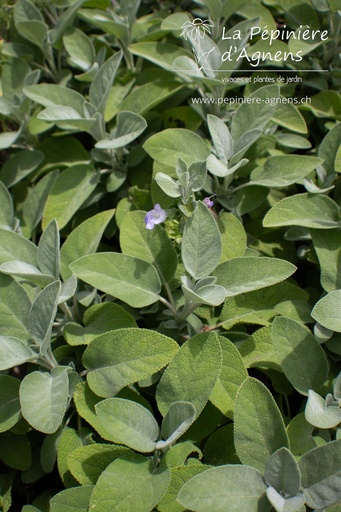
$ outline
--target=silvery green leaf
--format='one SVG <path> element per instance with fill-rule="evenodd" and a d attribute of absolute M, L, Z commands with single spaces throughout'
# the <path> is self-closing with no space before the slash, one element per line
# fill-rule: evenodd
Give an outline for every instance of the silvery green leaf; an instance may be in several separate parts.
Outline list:
<path fill-rule="evenodd" d="M 9 375 L 0 375 L 0 433 L 4 432 L 12 428 L 21 418 L 21 410 L 19 400 L 19 394 L 20 380 Z"/>
<path fill-rule="evenodd" d="M 36 371 L 28 374 L 23 380 L 20 387 L 20 401 L 23 415 L 30 425 L 40 432 L 51 434 L 57 430 L 62 422 L 66 410 L 68 398 L 69 388 L 68 369 L 64 367 L 57 367 L 48 372 Z"/>
<path fill-rule="evenodd" d="M 0 183 L 0 202 L 1 206 L 0 215 L 0 228 L 12 230 L 15 226 L 14 215 L 13 203 L 11 195 L 1 180 Z"/>
<path fill-rule="evenodd" d="M 234 146 L 232 137 L 228 128 L 222 120 L 216 116 L 208 114 L 207 119 L 208 126 L 213 142 L 215 148 L 219 159 L 222 163 L 226 164 L 232 156 L 234 151 Z"/>
<path fill-rule="evenodd" d="M 212 285 L 203 286 L 194 291 L 183 285 L 182 288 L 185 296 L 194 303 L 201 304 L 205 304 L 217 306 L 223 302 L 225 298 L 225 288 L 221 286 L 212 284 Z"/>
<path fill-rule="evenodd" d="M 11 104 L 6 98 L 2 97 L 0 97 L 0 114 L 2 114 L 4 116 L 9 116 L 11 113 Z"/>
<path fill-rule="evenodd" d="M 235 401 L 234 426 L 234 440 L 237 454 L 242 463 L 251 465 L 263 472 L 271 454 L 278 449 L 284 447 L 289 447 L 289 442 L 283 419 L 280 411 L 272 395 L 265 385 L 257 379 L 249 377 L 241 385 L 238 390 Z"/>
<path fill-rule="evenodd" d="M 298 182 L 304 178 L 321 164 L 322 160 L 316 157 L 301 155 L 280 155 L 278 156 L 271 156 L 266 160 L 265 164 L 253 170 L 251 174 L 251 181 L 255 184 L 261 185 L 267 187 L 274 187 L 278 188 L 285 187 Z M 286 173 L 283 173 L 283 169 L 285 169 Z"/>
<path fill-rule="evenodd" d="M 222 162 L 213 154 L 210 154 L 207 160 L 207 167 L 210 172 L 214 175 L 220 177 L 224 177 L 228 175 L 229 175 L 229 171 L 227 165 Z"/>
<path fill-rule="evenodd" d="M 122 446 L 118 446 L 111 443 L 95 443 L 91 444 L 85 445 L 71 452 L 67 459 L 67 464 L 72 474 L 82 486 L 90 485 L 96 483 L 99 477 L 109 464 L 118 458 L 129 453 L 130 450 L 126 447 Z"/>
<path fill-rule="evenodd" d="M 31 301 L 24 287 L 11 277 L 0 273 L 0 327 L 7 336 L 13 336 L 24 341 L 28 341 L 30 338 L 27 328 L 29 312 L 31 307 Z"/>
<path fill-rule="evenodd" d="M 96 414 L 103 427 L 107 432 L 106 439 L 118 444 L 123 444 L 137 451 L 144 453 L 152 452 L 155 448 L 157 439 L 159 435 L 159 428 L 157 423 L 152 414 L 146 408 L 139 404 L 126 399 L 116 398 L 109 398 L 98 403 L 95 407 Z"/>
<path fill-rule="evenodd" d="M 42 162 L 44 158 L 44 154 L 40 151 L 34 150 L 23 150 L 16 153 L 8 159 L 1 169 L 0 176 L 2 181 L 7 187 L 11 187 L 28 175 L 34 171 Z"/>
<path fill-rule="evenodd" d="M 145 217 L 145 213 L 141 211 L 133 211 L 126 214 L 120 226 L 120 241 L 121 249 L 123 253 L 143 260 L 152 264 L 156 269 L 162 282 L 168 282 L 173 278 L 177 268 L 178 263 L 178 259 L 176 251 L 172 242 L 164 229 L 161 225 L 155 225 L 152 230 L 146 229 Z"/>
<path fill-rule="evenodd" d="M 193 337 L 184 343 L 167 367 L 161 378 L 157 388 L 156 394 L 157 404 L 161 414 L 166 415 L 169 408 L 175 401 L 183 401 L 190 402 L 195 406 L 198 417 L 205 406 L 219 376 L 221 368 L 221 348 L 217 336 L 213 333 L 202 333 Z"/>
<path fill-rule="evenodd" d="M 313 332 L 315 337 L 320 344 L 321 344 L 329 340 L 333 335 L 333 331 L 330 330 L 325 328 L 317 322 L 316 322 L 314 326 Z"/>
<path fill-rule="evenodd" d="M 178 158 L 176 162 L 176 173 L 179 179 L 181 179 L 182 175 L 188 171 L 188 167 L 186 163 L 182 158 Z"/>
<path fill-rule="evenodd" d="M 84 326 L 74 322 L 68 322 L 64 327 L 63 333 L 65 338 L 69 345 L 77 346 L 78 345 L 87 345 L 95 340 L 100 335 L 112 330 L 131 327 L 138 327 L 132 315 L 121 306 L 113 302 L 102 302 L 89 307 L 84 313 L 82 322 Z"/>
<path fill-rule="evenodd" d="M 231 297 L 270 286 L 282 281 L 286 279 L 295 272 L 296 267 L 287 261 L 282 259 L 265 257 L 258 258 L 256 257 L 238 257 L 226 261 L 218 266 L 213 274 L 217 277 L 217 283 L 225 287 L 227 297 Z"/>
<path fill-rule="evenodd" d="M 145 150 L 152 158 L 158 162 L 174 167 L 179 157 L 183 159 L 187 165 L 199 161 L 205 161 L 210 154 L 210 150 L 208 146 L 198 134 L 187 129 L 179 128 L 169 128 L 153 135 L 145 142 L 143 146 Z"/>
<path fill-rule="evenodd" d="M 335 399 L 340 400 L 341 398 L 341 371 L 335 381 L 334 385 L 333 392 Z"/>
<path fill-rule="evenodd" d="M 89 371 L 87 377 L 88 383 L 91 388 L 98 396 L 109 397 L 118 393 L 121 389 L 142 379 L 149 377 L 167 365 L 174 357 L 178 350 L 178 345 L 174 340 L 160 333 L 146 329 L 129 328 L 108 331 L 91 341 L 83 356 L 83 364 Z"/>
<path fill-rule="evenodd" d="M 217 279 L 216 277 L 212 276 L 209 276 L 205 277 L 196 282 L 194 290 L 195 289 L 197 292 L 200 288 L 215 284 Z M 182 284 L 186 284 L 185 282 Z"/>
<path fill-rule="evenodd" d="M 242 134 L 240 138 L 235 144 L 234 150 L 234 154 L 230 162 L 231 165 L 238 163 L 252 144 L 261 136 L 262 130 L 258 128 L 254 128 L 256 129 L 248 130 Z"/>
<path fill-rule="evenodd" d="M 181 193 L 182 191 L 182 196 L 184 203 L 185 201 L 187 202 L 188 201 L 188 197 L 190 193 L 190 179 L 189 172 L 184 172 L 179 179 L 178 184 L 179 182 Z"/>
<path fill-rule="evenodd" d="M 101 140 L 95 144 L 95 148 L 106 149 L 115 149 L 120 148 L 128 144 L 137 138 L 147 127 L 147 123 L 143 117 L 133 112 L 122 111 L 118 113 L 117 120 L 117 127 L 112 136 L 108 139 Z"/>
<path fill-rule="evenodd" d="M 280 133 L 277 135 L 275 135 L 277 140 L 280 145 L 285 147 L 299 149 L 310 149 L 312 146 L 309 140 L 306 138 L 299 135 L 294 134 L 290 133 Z"/>
<path fill-rule="evenodd" d="M 157 505 L 169 486 L 171 475 L 170 470 L 162 464 L 157 468 L 152 468 L 149 459 L 142 455 L 134 453 L 132 453 L 117 459 L 108 466 L 99 477 L 93 492 L 91 496 L 89 510 L 93 510 L 97 512 L 119 512 L 123 511 L 146 512 L 152 511 Z"/>
<path fill-rule="evenodd" d="M 300 512 L 301 507 L 305 504 L 305 499 L 303 494 L 299 494 L 295 496 L 291 497 L 285 498 L 278 493 L 272 486 L 267 488 L 266 493 L 267 497 L 277 512 Z"/>
<path fill-rule="evenodd" d="M 12 131 L 10 132 L 4 132 L 0 134 L 0 150 L 9 148 L 12 144 L 16 141 L 20 134 L 20 131 Z"/>
<path fill-rule="evenodd" d="M 216 70 L 220 67 L 222 62 L 220 49 L 218 47 L 210 37 L 205 32 L 204 37 L 195 38 L 190 32 L 188 38 L 192 45 L 194 56 L 195 54 L 196 63 L 200 71 L 202 70 L 207 77 L 214 78 L 216 75 Z"/>
<path fill-rule="evenodd" d="M 174 71 L 179 74 L 183 74 L 188 75 L 191 77 L 198 77 L 204 80 L 205 76 L 199 68 L 195 60 L 186 56 L 179 56 L 174 59 L 173 63 Z"/>
<path fill-rule="evenodd" d="M 341 319 L 340 315 L 341 295 L 341 290 L 338 289 L 330 292 L 317 302 L 312 310 L 311 315 L 316 321 L 324 327 L 333 331 L 337 332 L 341 332 Z"/>
<path fill-rule="evenodd" d="M 26 343 L 14 337 L 10 336 L 0 336 L 0 371 L 9 369 L 13 367 L 18 366 L 31 360 L 35 359 L 37 355 Z"/>
<path fill-rule="evenodd" d="M 306 503 L 310 508 L 319 510 L 339 502 L 341 498 L 341 472 L 340 468 L 341 452 L 341 439 L 329 442 L 323 445 L 313 449 L 304 454 L 299 461 L 299 466 L 302 478 L 302 485 Z"/>
<path fill-rule="evenodd" d="M 158 504 L 158 510 L 161 512 L 170 512 L 171 510 L 178 511 L 183 511 L 184 509 L 176 500 L 180 490 L 184 484 L 186 482 L 198 474 L 203 472 L 209 468 L 210 466 L 202 464 L 196 459 L 191 457 L 188 461 L 184 460 L 177 464 L 173 464 L 173 468 L 167 461 L 166 464 L 170 468 L 172 476 L 170 484 L 167 491 Z M 163 459 L 166 460 L 167 456 L 179 444 L 170 448 Z M 180 446 L 186 444 L 180 442 Z M 195 450 L 196 454 L 199 453 Z M 186 465 L 183 464 L 184 461 Z"/>
<path fill-rule="evenodd" d="M 249 96 L 252 102 L 250 103 L 242 103 L 238 108 L 233 118 L 231 129 L 231 134 L 235 143 L 237 143 L 241 147 L 242 145 L 240 141 L 244 134 L 249 131 L 260 130 L 260 133 L 275 113 L 276 109 L 276 103 L 271 104 L 268 100 L 270 98 L 279 98 L 280 92 L 278 85 L 268 85 L 258 89 Z M 240 149 L 235 148 L 233 158 L 235 158 L 236 154 Z M 252 101 L 253 98 L 260 98 L 261 102 Z M 265 100 L 269 102 L 265 104 Z M 252 20 L 246 20 L 249 22 Z"/>
<path fill-rule="evenodd" d="M 120 51 L 113 55 L 107 60 L 104 63 L 99 69 L 96 74 L 90 86 L 89 93 L 89 97 L 90 101 L 97 109 L 100 112 L 104 115 L 105 109 L 111 88 L 118 70 L 122 57 L 122 52 Z"/>
<path fill-rule="evenodd" d="M 41 236 L 38 245 L 38 265 L 41 272 L 52 275 L 55 279 L 59 279 L 60 259 L 60 237 L 57 223 L 54 218 L 46 227 Z"/>
<path fill-rule="evenodd" d="M 63 44 L 71 59 L 72 65 L 82 70 L 83 71 L 87 71 L 93 65 L 95 58 L 95 50 L 91 40 L 85 33 L 80 30 L 73 27 L 66 30 L 63 36 Z"/>
<path fill-rule="evenodd" d="M 194 406 L 191 402 L 179 401 L 180 402 L 175 402 L 170 406 L 161 426 L 161 433 L 165 441 L 158 441 L 156 444 L 156 449 L 163 449 L 170 446 L 172 444 L 184 434 L 194 421 L 196 417 L 196 410 Z"/>
<path fill-rule="evenodd" d="M 94 287 L 102 291 L 120 299 L 133 307 L 145 307 L 158 301 L 161 288 L 161 283 L 155 267 L 151 264 L 137 258 L 119 253 L 109 252 L 101 253 L 86 255 L 73 262 L 70 266 L 71 271 L 79 278 Z"/>
<path fill-rule="evenodd" d="M 303 324 L 285 316 L 277 316 L 274 320 L 272 326 L 272 342 L 283 372 L 291 384 L 303 395 L 307 395 L 309 389 L 319 390 L 323 386 L 328 374 L 328 362 L 324 351 L 309 329 Z"/>
<path fill-rule="evenodd" d="M 23 207 L 23 218 L 25 223 L 25 227 L 29 235 L 38 224 L 42 218 L 45 204 L 52 188 L 59 174 L 57 169 L 46 174 L 35 186 L 31 191 L 25 201 Z"/>
<path fill-rule="evenodd" d="M 68 236 L 61 249 L 61 274 L 65 282 L 70 276 L 71 278 L 72 273 L 69 268 L 69 264 L 84 255 L 94 253 L 99 245 L 102 236 L 107 226 L 114 214 L 114 209 L 101 212 L 87 219 L 76 227 Z"/>
<path fill-rule="evenodd" d="M 53 107 L 58 106 L 69 107 L 73 109 L 78 113 L 80 117 L 83 117 L 83 109 L 84 97 L 76 91 L 70 88 L 61 85 L 43 83 L 35 85 L 26 86 L 23 91 L 26 96 L 45 107 Z"/>
<path fill-rule="evenodd" d="M 29 331 L 34 340 L 40 347 L 41 354 L 44 356 L 46 353 L 50 344 L 50 340 L 51 336 L 53 323 L 55 318 L 60 290 L 60 281 L 54 281 L 54 282 L 46 286 L 37 296 L 33 302 L 29 315 L 28 323 L 29 327 Z"/>
<path fill-rule="evenodd" d="M 304 185 L 306 189 L 309 193 L 315 193 L 319 194 L 327 192 L 335 188 L 333 186 L 322 188 L 318 187 L 310 178 L 305 178 L 304 181 Z"/>
<path fill-rule="evenodd" d="M 278 227 L 295 225 L 309 228 L 324 229 L 329 229 L 338 228 L 340 224 L 340 212 L 337 204 L 331 198 L 321 194 L 313 195 L 306 193 L 286 197 L 275 204 L 267 213 L 264 218 L 263 223 L 264 227 Z"/>
<path fill-rule="evenodd" d="M 341 423 L 341 411 L 340 407 L 332 405 L 327 405 L 325 400 L 319 395 L 312 390 L 309 390 L 308 395 L 308 399 L 305 410 L 305 417 L 307 421 L 316 427 L 324 429 L 333 428 Z"/>
<path fill-rule="evenodd" d="M 194 162 L 189 166 L 188 171 L 191 190 L 195 192 L 200 190 L 203 188 L 206 178 L 206 164 L 205 162 L 201 162 L 197 161 L 199 162 Z"/>
<path fill-rule="evenodd" d="M 42 111 L 38 114 L 38 118 L 45 121 L 52 121 L 50 122 L 61 121 L 84 120 L 88 125 L 90 120 L 90 125 L 94 124 L 95 119 L 86 119 L 81 116 L 79 112 L 76 111 L 73 107 L 69 106 L 56 105 L 48 107 Z"/>
<path fill-rule="evenodd" d="M 9 275 L 14 276 L 33 283 L 39 286 L 45 286 L 53 281 L 54 277 L 50 274 L 44 274 L 35 266 L 25 262 L 16 260 L 8 261 L 0 265 L 0 272 Z"/>
<path fill-rule="evenodd" d="M 79 9 L 86 0 L 79 0 L 74 3 L 59 16 L 55 25 L 55 28 L 51 30 L 50 36 L 53 44 L 55 45 L 59 40 L 64 33 L 67 28 L 72 24 L 76 16 Z"/>
<path fill-rule="evenodd" d="M 86 512 L 89 508 L 89 504 L 91 496 L 94 486 L 90 485 L 81 485 L 83 486 L 73 487 L 64 490 L 54 495 L 50 500 L 49 504 L 50 508 L 50 512 L 60 512 L 64 511 L 73 512 Z M 38 512 L 38 509 L 33 508 L 33 510 L 27 510 L 27 512 Z M 22 512 L 26 512 L 24 508 Z"/>
<path fill-rule="evenodd" d="M 71 276 L 63 283 L 62 283 L 59 297 L 58 302 L 58 304 L 60 304 L 67 301 L 67 300 L 71 299 L 76 292 L 77 288 L 77 279 L 75 275 L 71 273 Z"/>
<path fill-rule="evenodd" d="M 265 466 L 264 478 L 267 484 L 275 489 L 285 495 L 295 496 L 299 491 L 301 484 L 301 478 L 299 469 L 295 458 L 287 448 L 283 447 L 274 452 L 270 457 Z"/>
<path fill-rule="evenodd" d="M 239 351 L 234 344 L 228 339 L 218 334 L 218 338 L 222 353 L 222 364 L 219 377 L 210 396 L 210 402 L 227 417 L 232 419 L 234 414 L 236 395 L 239 388 L 242 383 L 248 376 L 247 370 L 242 357 Z"/>
<path fill-rule="evenodd" d="M 89 197 L 96 187 L 100 177 L 93 166 L 88 164 L 77 164 L 70 166 L 60 174 L 54 183 L 45 204 L 42 224 L 44 228 L 52 219 L 56 219 L 60 230 L 71 220 L 71 219 L 78 210 Z"/>
<path fill-rule="evenodd" d="M 155 181 L 159 186 L 168 196 L 176 198 L 181 196 L 180 188 L 177 182 L 172 178 L 164 173 L 160 172 L 158 172 L 155 177 Z"/>
<path fill-rule="evenodd" d="M 261 474 L 258 470 L 253 467 L 246 465 L 235 464 L 231 465 L 225 465 L 209 469 L 187 481 L 181 489 L 176 500 L 187 509 L 197 512 L 239 512 L 243 511 L 252 512 L 269 512 L 270 508 L 265 496 L 266 487 Z"/>
<path fill-rule="evenodd" d="M 324 160 L 323 167 L 329 175 L 335 172 L 340 172 L 337 168 L 337 164 L 336 155 L 339 150 L 341 142 L 341 126 L 337 123 L 326 135 L 323 139 L 319 147 L 318 156 Z"/>
<path fill-rule="evenodd" d="M 212 214 L 207 207 L 202 202 L 198 202 L 192 217 L 186 222 L 183 235 L 181 251 L 182 258 L 185 268 L 190 275 L 196 279 L 205 277 L 212 273 L 217 266 L 220 260 L 222 247 L 220 233 L 216 222 Z"/>

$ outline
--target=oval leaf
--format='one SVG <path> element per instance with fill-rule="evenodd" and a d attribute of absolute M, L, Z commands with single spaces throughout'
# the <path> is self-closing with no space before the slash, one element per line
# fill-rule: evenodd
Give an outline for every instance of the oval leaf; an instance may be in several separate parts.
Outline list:
<path fill-rule="evenodd" d="M 105 229 L 115 213 L 114 209 L 110 210 L 107 210 L 89 218 L 75 228 L 66 239 L 61 249 L 61 274 L 64 280 L 68 279 L 72 274 L 69 268 L 69 264 L 82 256 L 96 252 L 98 246 Z"/>
<path fill-rule="evenodd" d="M 192 217 L 186 222 L 183 235 L 181 251 L 183 263 L 188 273 L 197 280 L 212 273 L 219 263 L 221 256 L 222 246 L 220 233 L 216 222 L 210 210 L 202 202 L 198 202 Z"/>
<path fill-rule="evenodd" d="M 201 137 L 195 133 L 189 130 L 180 128 L 176 128 L 172 129 L 167 129 L 150 137 L 143 146 L 146 152 L 155 160 L 166 165 L 175 167 L 178 158 L 182 159 L 189 165 L 196 161 L 205 161 L 208 157 L 210 153 L 210 150 Z"/>
<path fill-rule="evenodd" d="M 58 428 L 62 422 L 67 405 L 69 389 L 68 371 L 62 367 L 52 369 L 51 373 L 35 371 L 29 374 L 24 378 L 20 387 L 20 401 L 23 415 L 27 422 L 37 430 L 49 434 L 54 433 Z"/>
<path fill-rule="evenodd" d="M 331 292 L 324 297 L 316 303 L 310 315 L 320 324 L 324 327 L 333 331 L 341 332 L 341 318 L 340 314 L 341 308 L 341 290 L 336 290 Z"/>
<path fill-rule="evenodd" d="M 195 336 L 186 342 L 181 348 L 169 365 L 163 375 L 157 387 L 156 396 L 158 407 L 162 415 L 165 416 L 173 402 L 182 401 L 186 401 L 190 402 L 195 406 L 198 416 L 206 404 L 218 378 L 220 373 L 221 363 L 221 349 L 217 336 L 213 333 L 203 333 Z"/>
<path fill-rule="evenodd" d="M 271 187 L 279 188 L 286 187 L 301 180 L 317 167 L 323 163 L 322 159 L 314 157 L 299 155 L 281 155 L 268 158 L 264 166 L 256 168 L 251 174 L 251 179 L 252 183 L 270 188 Z M 282 170 L 285 169 L 285 174 Z"/>
<path fill-rule="evenodd" d="M 256 290 L 270 286 L 286 279 L 292 275 L 295 271 L 296 267 L 288 261 L 280 259 L 267 257 L 241 257 L 226 261 L 217 267 L 213 274 L 216 276 L 219 284 L 225 287 L 227 297 L 238 295 L 251 291 Z"/>
<path fill-rule="evenodd" d="M 170 338 L 156 332 L 135 328 L 113 330 L 100 336 L 90 343 L 83 356 L 83 364 L 89 371 L 87 378 L 89 386 L 98 396 L 107 397 L 117 394 L 123 387 L 148 377 L 157 372 L 172 360 L 178 350 L 178 344 Z"/>
<path fill-rule="evenodd" d="M 0 375 L 0 432 L 4 432 L 10 429 L 18 422 L 21 417 L 21 409 L 19 399 L 19 394 L 20 380 L 8 375 Z"/>
<path fill-rule="evenodd" d="M 81 258 L 73 262 L 70 266 L 71 271 L 78 277 L 90 285 L 123 301 L 133 307 L 143 307 L 155 303 L 158 299 L 161 288 L 161 284 L 157 273 L 155 267 L 148 263 L 139 259 L 126 255 L 108 252 L 88 255 Z"/>
<path fill-rule="evenodd" d="M 295 496 L 299 491 L 301 484 L 301 478 L 299 469 L 295 458 L 287 448 L 281 448 L 272 454 L 266 465 L 264 476 L 266 483 L 274 488 L 279 492 L 285 495 Z"/>
<path fill-rule="evenodd" d="M 93 166 L 86 164 L 79 164 L 70 167 L 61 173 L 53 185 L 46 202 L 43 217 L 43 228 L 45 228 L 50 221 L 55 218 L 61 230 L 70 220 L 82 204 L 90 195 L 95 188 L 99 179 L 99 175 L 95 171 Z"/>
<path fill-rule="evenodd" d="M 318 447 L 310 451 L 302 456 L 299 462 L 299 466 L 302 477 L 302 486 L 304 490 L 304 495 L 306 499 L 306 504 L 313 509 L 323 509 L 339 501 L 341 497 L 340 488 L 341 490 L 341 471 L 340 467 L 341 453 L 341 440 L 339 439 Z"/>
<path fill-rule="evenodd" d="M 239 387 L 248 375 L 242 358 L 238 350 L 232 342 L 222 336 L 218 336 L 222 352 L 222 365 L 220 374 L 210 397 L 210 401 L 226 416 L 232 418 L 233 416 L 235 399 L 237 391 Z"/>
<path fill-rule="evenodd" d="M 340 219 L 340 213 L 337 204 L 330 198 L 321 194 L 317 195 L 313 194 L 304 193 L 286 197 L 274 205 L 265 216 L 263 223 L 264 227 L 276 227 L 297 225 L 310 228 L 325 229 L 330 229 L 339 227 Z"/>
<path fill-rule="evenodd" d="M 328 362 L 324 351 L 309 329 L 302 324 L 284 316 L 278 316 L 273 320 L 272 331 L 272 341 L 277 356 L 283 371 L 290 383 L 303 395 L 307 395 L 309 389 L 319 390 L 324 383 L 328 374 Z"/>
<path fill-rule="evenodd" d="M 148 453 L 154 451 L 159 432 L 159 428 L 157 423 L 153 416 L 146 408 L 139 404 L 126 399 L 116 398 L 109 398 L 98 403 L 95 407 L 97 417 L 108 434 L 107 439 L 118 444 L 123 444 L 137 451 L 144 453 Z"/>
<path fill-rule="evenodd" d="M 308 395 L 308 399 L 305 410 L 305 417 L 308 422 L 318 428 L 327 429 L 336 427 L 341 421 L 341 411 L 340 407 L 332 405 L 327 407 L 326 401 L 319 395 L 312 390 L 309 390 Z"/>
<path fill-rule="evenodd" d="M 162 466 L 156 469 L 152 469 L 150 462 L 146 457 L 138 454 L 131 454 L 116 460 L 109 465 L 99 478 L 91 497 L 89 510 L 96 512 L 119 512 L 123 511 L 146 512 L 151 512 L 164 494 L 169 484 L 171 475 L 169 470 Z"/>
<path fill-rule="evenodd" d="M 234 440 L 237 454 L 242 463 L 251 465 L 263 472 L 270 455 L 278 449 L 284 447 L 289 448 L 289 443 L 282 416 L 273 397 L 264 384 L 253 378 L 247 378 L 240 387 L 236 396 L 234 420 L 235 419 Z"/>
<path fill-rule="evenodd" d="M 120 244 L 123 253 L 143 260 L 149 263 L 153 264 L 163 282 L 168 282 L 174 276 L 177 266 L 177 255 L 171 241 L 163 228 L 159 225 L 155 225 L 153 230 L 148 230 L 144 221 L 145 213 L 138 211 L 134 211 L 128 213 L 124 218 L 120 228 Z"/>
<path fill-rule="evenodd" d="M 237 465 L 223 466 L 212 468 L 194 477 L 184 484 L 178 495 L 177 501 L 187 509 L 197 512 L 240 512 L 243 510 L 250 512 L 265 512 L 271 510 L 265 497 L 266 486 L 263 480 L 261 473 L 252 467 Z"/>
<path fill-rule="evenodd" d="M 11 368 L 22 364 L 30 360 L 34 359 L 37 354 L 22 341 L 21 340 L 11 336 L 0 336 L 0 371 L 6 370 Z"/>

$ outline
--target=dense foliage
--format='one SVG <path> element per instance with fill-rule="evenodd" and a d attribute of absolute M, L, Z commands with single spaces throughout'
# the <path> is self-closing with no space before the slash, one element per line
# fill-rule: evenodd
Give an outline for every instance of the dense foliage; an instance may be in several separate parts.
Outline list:
<path fill-rule="evenodd" d="M 341 193 L 340 0 L 203 0 L 197 1 L 19 0 L 5 3 L 0 17 L 1 47 L 0 147 L 2 154 L 0 181 L 0 510 L 30 512 L 182 512 L 269 512 L 340 511 L 341 498 L 341 333 Z"/>

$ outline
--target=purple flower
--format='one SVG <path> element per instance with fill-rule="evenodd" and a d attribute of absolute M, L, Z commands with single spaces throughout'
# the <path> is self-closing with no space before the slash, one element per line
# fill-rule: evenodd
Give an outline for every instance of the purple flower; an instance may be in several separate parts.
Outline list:
<path fill-rule="evenodd" d="M 167 214 L 165 210 L 163 210 L 159 204 L 155 204 L 153 209 L 146 213 L 144 220 L 146 224 L 146 228 L 150 230 L 154 228 L 155 225 L 164 222 L 167 216 Z"/>
<path fill-rule="evenodd" d="M 209 208 L 212 208 L 214 204 L 214 202 L 215 201 L 211 200 L 212 195 L 211 197 L 207 197 L 203 199 L 204 204 Z"/>

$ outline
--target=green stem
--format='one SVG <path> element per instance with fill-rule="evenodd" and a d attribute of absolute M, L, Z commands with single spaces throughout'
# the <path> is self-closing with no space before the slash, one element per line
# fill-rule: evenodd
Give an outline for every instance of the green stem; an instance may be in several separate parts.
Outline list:
<path fill-rule="evenodd" d="M 164 281 L 164 286 L 169 299 L 170 304 L 171 304 L 175 311 L 177 311 L 177 309 L 175 301 L 173 295 L 169 286 L 168 282 Z"/>
<path fill-rule="evenodd" d="M 194 311 L 199 305 L 198 303 L 194 303 L 191 301 L 186 303 L 181 313 L 180 318 L 183 320 L 185 320 L 188 316 L 194 312 Z"/>
<path fill-rule="evenodd" d="M 159 296 L 159 300 L 171 311 L 175 319 L 179 318 L 178 317 L 178 313 L 175 307 L 166 299 L 161 296 Z"/>
<path fill-rule="evenodd" d="M 63 304 L 59 304 L 60 309 L 61 309 L 71 321 L 74 321 L 74 317 L 69 307 L 66 303 L 61 303 Z"/>

